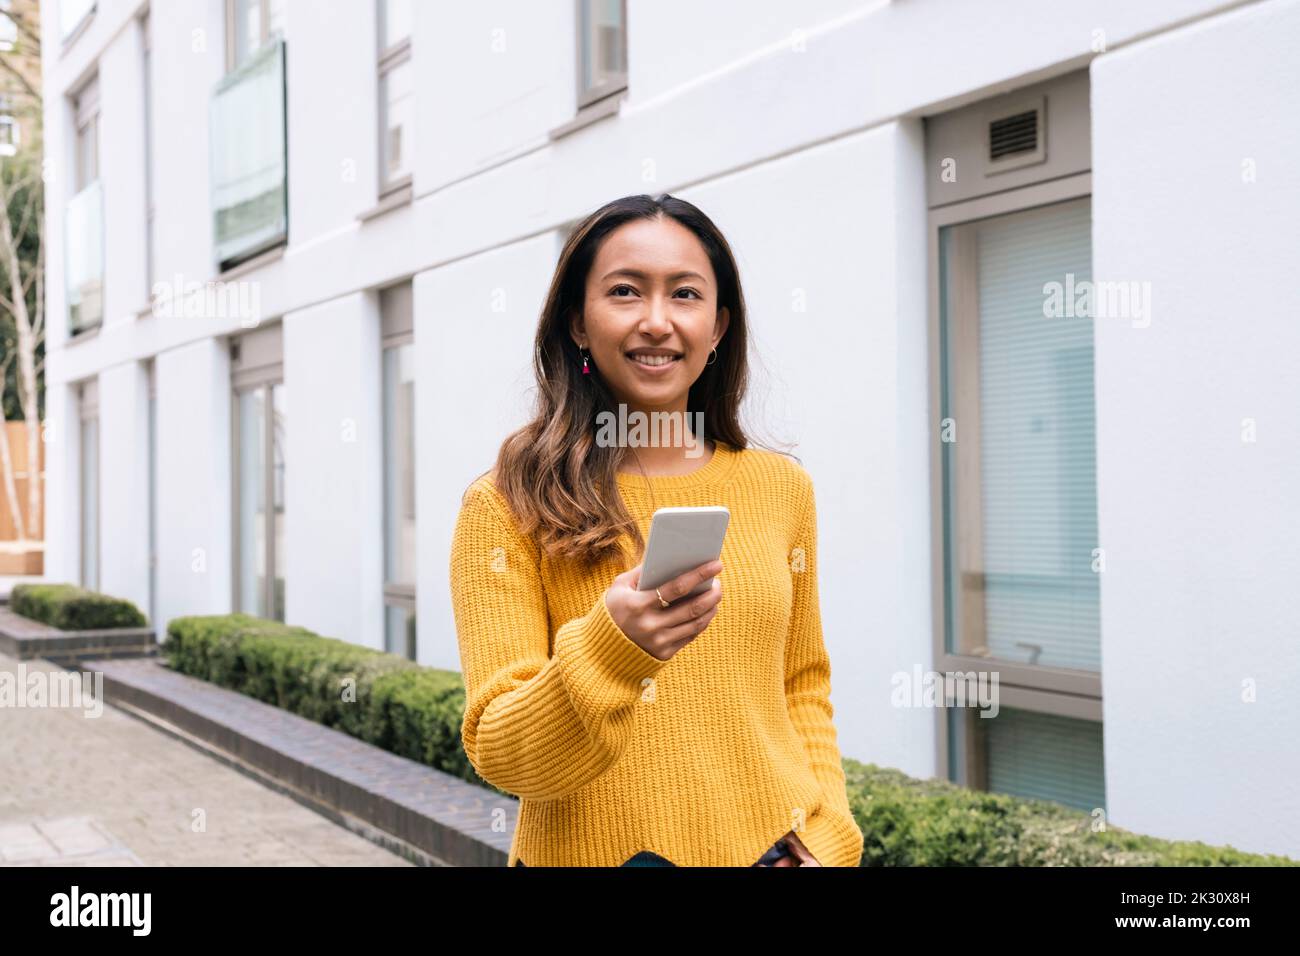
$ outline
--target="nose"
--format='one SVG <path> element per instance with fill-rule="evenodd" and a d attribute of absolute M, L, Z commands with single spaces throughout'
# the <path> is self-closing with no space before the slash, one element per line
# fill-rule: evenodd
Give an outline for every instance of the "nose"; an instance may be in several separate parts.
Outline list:
<path fill-rule="evenodd" d="M 648 297 L 646 310 L 639 325 L 639 330 L 644 334 L 650 337 L 659 337 L 668 333 L 672 329 L 668 319 L 667 307 L 661 295 L 655 294 Z"/>

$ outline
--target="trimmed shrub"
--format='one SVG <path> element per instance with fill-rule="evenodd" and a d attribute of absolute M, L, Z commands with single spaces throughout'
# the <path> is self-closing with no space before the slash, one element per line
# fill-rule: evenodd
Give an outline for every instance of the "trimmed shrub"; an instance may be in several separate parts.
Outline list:
<path fill-rule="evenodd" d="M 465 692 L 460 673 L 426 668 L 388 673 L 376 679 L 372 686 L 371 726 L 367 727 L 367 739 L 388 750 L 441 769 L 462 779 L 504 792 L 482 780 L 470 763 L 463 747 L 461 731 L 465 707 Z"/>
<path fill-rule="evenodd" d="M 18 584 L 11 590 L 10 607 L 14 613 L 63 630 L 73 631 L 118 628 L 144 627 L 148 625 L 145 615 L 130 601 L 83 589 L 70 584 Z"/>
<path fill-rule="evenodd" d="M 319 635 L 305 629 L 240 614 L 175 618 L 171 621 L 161 650 L 171 667 L 178 671 L 232 689 L 474 783 L 496 789 L 477 776 L 464 752 L 459 733 L 464 711 L 464 685 L 459 673 L 424 667 L 399 656 Z"/>
<path fill-rule="evenodd" d="M 370 743 L 505 795 L 509 794 L 479 777 L 464 752 L 461 736 L 466 696 L 461 673 L 418 666 L 405 658 L 318 635 L 304 629 L 238 614 L 222 616 L 181 618 L 171 621 L 162 651 L 175 669 L 238 691 L 344 731 Z M 1114 826 L 1095 831 L 1091 814 L 1050 802 L 966 789 L 943 779 L 915 779 L 896 770 L 847 759 L 843 761 L 851 809 L 865 836 L 862 866 L 1215 866 L 1300 865 L 1284 857 L 1244 853 L 1233 848 L 1141 836 Z"/>
<path fill-rule="evenodd" d="M 893 769 L 846 759 L 844 763 L 851 809 L 865 837 L 862 866 L 1297 866 L 1300 862 L 1279 856 L 1246 853 L 1231 847 L 1215 847 L 1199 842 L 1166 840 L 1139 835 L 1107 823 L 1105 830 L 1093 831 L 1093 815 L 1056 803 L 968 789 L 940 778 L 916 779 Z"/>

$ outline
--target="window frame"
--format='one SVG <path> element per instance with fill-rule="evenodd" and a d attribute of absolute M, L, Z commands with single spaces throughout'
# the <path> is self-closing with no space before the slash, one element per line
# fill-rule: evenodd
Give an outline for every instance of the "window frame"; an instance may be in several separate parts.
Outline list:
<path fill-rule="evenodd" d="M 242 459 L 241 449 L 240 398 L 248 392 L 261 392 L 265 424 L 261 450 L 264 464 L 262 497 L 267 504 L 265 539 L 263 558 L 266 571 L 262 585 L 265 619 L 284 621 L 276 615 L 275 587 L 277 550 L 275 544 L 275 429 L 274 387 L 284 385 L 281 323 L 231 339 L 231 526 L 232 538 L 231 561 L 231 608 L 236 613 L 252 613 L 241 611 L 241 561 L 244 543 L 240 532 Z M 286 573 L 284 612 L 287 619 L 287 577 Z M 287 513 L 287 493 L 283 512 Z"/>
<path fill-rule="evenodd" d="M 7 131 L 0 135 L 0 156 L 14 156 L 21 145 L 21 128 L 15 115 L 8 112 L 0 112 L 0 130 Z M 1 105 L 0 109 L 5 109 Z"/>
<path fill-rule="evenodd" d="M 378 291 L 381 328 L 380 370 L 383 447 L 383 536 L 384 564 L 383 575 L 384 635 L 385 649 L 388 645 L 388 608 L 399 607 L 411 615 L 417 614 L 416 581 L 404 582 L 390 579 L 388 558 L 391 542 L 389 538 L 389 516 L 394 505 L 389 494 L 392 463 L 387 455 L 390 430 L 393 426 L 386 416 L 388 383 L 386 369 L 388 352 L 406 346 L 413 346 L 415 340 L 413 322 L 413 282 L 409 279 Z M 414 646 L 409 647 L 407 655 L 412 661 L 418 657 L 418 627 Z M 416 434 L 412 429 L 412 468 L 416 467 L 415 454 Z"/>
<path fill-rule="evenodd" d="M 583 52 L 589 36 L 587 26 L 592 0 L 575 0 L 575 18 L 576 40 L 575 53 L 576 103 L 579 112 L 597 103 L 627 91 L 629 78 L 626 66 L 628 59 L 628 25 L 626 0 L 620 0 L 621 36 L 623 59 L 625 66 L 623 73 L 594 86 L 587 88 L 583 68 Z"/>
<path fill-rule="evenodd" d="M 153 82 L 152 71 L 152 46 L 150 38 L 151 22 L 150 11 L 147 7 L 137 20 L 141 43 L 141 56 L 144 136 L 145 208 L 145 242 L 146 302 L 151 302 L 156 278 L 156 262 L 155 221 L 156 215 L 155 192 L 155 167 L 153 154 L 154 136 Z"/>
<path fill-rule="evenodd" d="M 376 0 L 375 7 L 376 39 L 376 54 L 377 154 L 377 183 L 378 197 L 382 201 L 404 190 L 410 192 L 413 182 L 413 170 L 393 179 L 389 179 L 386 171 L 388 103 L 386 83 L 390 75 L 398 69 L 412 63 L 412 31 L 390 47 L 383 46 L 386 29 L 386 0 Z M 403 149 L 410 149 L 410 144 L 403 144 Z M 415 3 L 410 6 L 414 14 Z"/>
<path fill-rule="evenodd" d="M 71 168 L 71 179 L 65 182 L 64 228 L 65 258 L 63 266 L 65 293 L 69 292 L 67 245 L 74 240 L 75 231 L 66 227 L 71 206 L 91 188 L 100 188 L 97 206 L 99 223 L 98 247 L 100 260 L 98 277 L 99 315 L 93 322 L 83 322 L 73 329 L 71 295 L 65 300 L 64 311 L 69 343 L 81 341 L 98 331 L 105 321 L 104 308 L 106 285 L 106 235 L 104 231 L 104 200 L 100 183 L 102 138 L 99 75 L 96 70 L 74 90 L 69 92 L 65 101 L 73 125 Z M 87 155 L 93 160 L 93 177 L 88 177 Z M 93 129 L 93 151 L 89 146 Z"/>
<path fill-rule="evenodd" d="M 234 72 L 241 64 L 238 59 L 236 46 L 237 28 L 237 11 L 240 0 L 225 0 L 225 69 L 227 73 Z M 250 59 L 273 38 L 270 31 L 270 6 L 275 0 L 254 0 L 259 10 L 258 44 L 247 54 Z"/>
<path fill-rule="evenodd" d="M 157 476 L 159 464 L 158 448 L 157 397 L 157 380 L 156 359 L 146 360 L 147 398 L 148 515 L 149 567 L 149 621 L 157 636 L 160 630 L 158 622 L 158 571 L 159 567 L 158 550 L 158 484 Z"/>
<path fill-rule="evenodd" d="M 100 172 L 100 147 L 102 139 L 100 124 L 101 115 L 98 74 L 94 74 L 71 96 L 74 126 L 74 156 L 73 197 L 99 180 Z M 92 127 L 94 131 L 94 175 L 87 178 L 85 164 L 85 138 Z"/>
<path fill-rule="evenodd" d="M 102 449 L 98 394 L 98 377 L 81 381 L 78 390 L 78 439 L 77 444 L 79 529 L 78 543 L 79 561 L 78 576 L 84 589 L 99 591 L 102 574 Z M 94 496 L 94 581 L 88 580 L 87 567 L 88 556 L 86 546 L 89 527 L 86 518 L 86 504 L 92 491 Z M 85 457 L 86 439 L 85 429 L 88 422 L 94 422 L 95 465 L 94 488 L 88 489 Z"/>
<path fill-rule="evenodd" d="M 931 447 L 937 451 L 930 456 L 932 556 L 932 647 L 935 670 L 941 673 L 998 670 L 1000 706 L 1077 718 L 1103 724 L 1101 673 L 1017 662 L 949 652 L 946 643 L 948 564 L 944 522 L 944 460 L 942 439 L 943 345 L 941 338 L 940 231 L 944 228 L 1093 196 L 1090 170 L 1005 191 L 979 196 L 929 208 L 927 226 L 928 266 L 929 393 L 930 407 L 936 411 L 931 420 Z M 936 708 L 936 761 L 955 783 L 976 789 L 987 789 L 987 773 L 975 707 L 949 708 Z M 950 713 L 954 719 L 955 731 L 949 729 Z"/>

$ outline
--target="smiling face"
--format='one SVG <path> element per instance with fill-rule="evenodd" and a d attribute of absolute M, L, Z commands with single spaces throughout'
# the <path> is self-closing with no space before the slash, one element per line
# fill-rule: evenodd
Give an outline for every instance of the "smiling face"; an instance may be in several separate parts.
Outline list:
<path fill-rule="evenodd" d="M 623 224 L 608 235 L 597 252 L 587 278 L 582 316 L 575 317 L 570 330 L 575 343 L 586 350 L 616 399 L 632 410 L 686 412 L 690 386 L 696 381 L 725 332 L 729 310 L 719 309 L 717 283 L 709 257 L 695 234 L 669 217 L 639 219 Z"/>

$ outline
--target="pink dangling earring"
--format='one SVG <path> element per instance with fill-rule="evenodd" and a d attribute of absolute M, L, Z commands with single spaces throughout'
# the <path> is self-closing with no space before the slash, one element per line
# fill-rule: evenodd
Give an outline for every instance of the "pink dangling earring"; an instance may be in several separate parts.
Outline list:
<path fill-rule="evenodd" d="M 583 364 L 582 373 L 586 375 L 590 374 L 590 369 L 588 363 L 588 358 L 587 354 L 583 351 Z"/>

